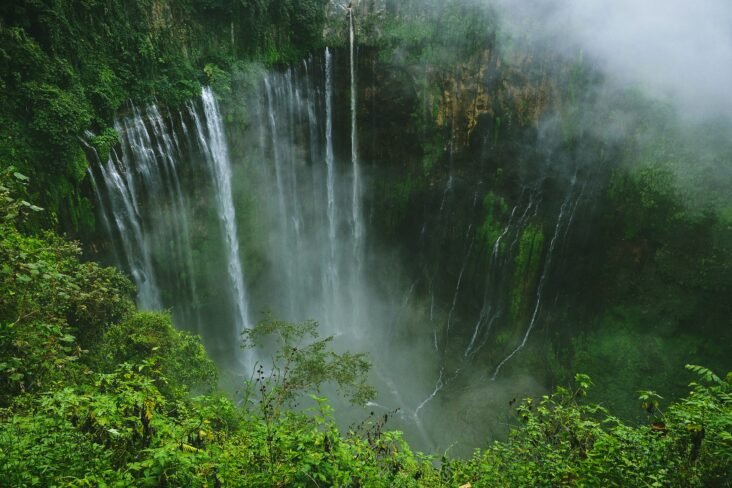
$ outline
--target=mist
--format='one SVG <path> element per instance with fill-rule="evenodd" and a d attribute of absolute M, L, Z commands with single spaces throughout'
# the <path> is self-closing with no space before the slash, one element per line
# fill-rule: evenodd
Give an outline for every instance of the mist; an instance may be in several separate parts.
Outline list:
<path fill-rule="evenodd" d="M 580 1 L 534 0 L 523 2 L 498 0 L 490 2 L 504 17 L 513 35 L 527 35 L 564 54 L 576 56 L 580 52 L 589 59 L 606 75 L 608 80 L 622 87 L 633 87 L 654 98 L 671 104 L 693 120 L 722 116 L 732 117 L 732 93 L 729 89 L 732 84 L 732 4 L 723 0 L 703 0 L 692 2 L 681 0 L 653 0 L 645 1 L 623 0 L 596 0 Z"/>

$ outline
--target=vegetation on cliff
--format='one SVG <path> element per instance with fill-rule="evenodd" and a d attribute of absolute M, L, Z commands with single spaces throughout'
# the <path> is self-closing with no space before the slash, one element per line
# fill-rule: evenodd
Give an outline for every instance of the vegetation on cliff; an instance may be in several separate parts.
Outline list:
<path fill-rule="evenodd" d="M 0 166 L 14 165 L 30 176 L 35 200 L 46 207 L 45 223 L 69 230 L 90 232 L 94 227 L 93 207 L 85 190 L 87 162 L 80 139 L 89 130 L 102 136 L 91 140 L 102 152 L 116 137 L 111 126 L 114 115 L 126 109 L 125 104 L 129 99 L 141 104 L 152 100 L 177 106 L 200 92 L 200 82 L 215 84 L 239 69 L 244 61 L 259 61 L 268 65 L 296 59 L 321 43 L 325 0 L 308 0 L 295 3 L 281 0 L 250 1 L 184 0 L 96 1 L 41 0 L 3 3 L 0 9 L 0 124 L 4 131 L 0 144 Z"/>
<path fill-rule="evenodd" d="M 491 269 L 493 246 L 499 241 L 501 256 L 509 257 L 511 279 L 500 283 L 511 290 L 507 309 L 512 318 L 490 343 L 483 368 L 489 369 L 521 344 L 538 300 L 537 293 L 542 273 L 547 274 L 536 327 L 536 343 L 529 337 L 526 354 L 513 358 L 515 370 L 545 371 L 544 383 L 568 382 L 575 370 L 586 371 L 606 387 L 591 392 L 592 399 L 610 405 L 625 418 L 637 417 L 627 385 L 637 385 L 649 378 L 665 396 L 682 395 L 686 384 L 674 373 L 680 364 L 701 362 L 723 370 L 729 368 L 730 317 L 731 199 L 727 189 L 732 182 L 729 122 L 723 119 L 692 120 L 672 105 L 644 94 L 639 88 L 615 84 L 586 56 L 569 48 L 560 56 L 547 45 L 497 23 L 495 13 L 474 2 L 399 2 L 360 23 L 363 61 L 362 141 L 375 141 L 360 154 L 389 171 L 372 203 L 379 218 L 373 225 L 382 238 L 403 250 L 404 261 L 415 265 L 415 280 L 430 266 L 450 275 L 416 287 L 425 302 L 454 300 L 456 284 L 463 290 L 481 290 Z M 468 344 L 484 308 L 479 291 L 456 307 L 474 321 L 462 332 Z M 499 239 L 505 229 L 519 224 L 529 193 L 532 203 L 520 238 Z M 559 226 L 554 256 L 547 251 Z M 425 227 L 433 230 L 428 245 L 421 236 Z M 486 244 L 473 247 L 473 229 Z M 458 273 L 468 261 L 465 277 Z"/>

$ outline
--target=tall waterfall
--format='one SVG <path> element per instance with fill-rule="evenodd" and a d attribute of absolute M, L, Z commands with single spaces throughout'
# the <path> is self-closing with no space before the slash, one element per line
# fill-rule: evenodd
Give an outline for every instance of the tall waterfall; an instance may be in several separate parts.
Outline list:
<path fill-rule="evenodd" d="M 358 148 L 357 103 L 357 85 L 354 14 L 353 8 L 348 8 L 349 36 L 349 75 L 350 97 L 350 136 L 351 158 L 351 210 L 352 242 L 354 269 L 351 277 L 352 281 L 350 288 L 352 292 L 357 289 L 362 278 L 362 272 L 364 256 L 364 226 L 361 204 L 362 196 L 361 171 Z M 351 313 L 357 322 L 362 319 L 365 308 L 358 296 L 351 296 L 352 307 Z M 358 334 L 362 330 L 358 328 L 353 331 Z"/>
<path fill-rule="evenodd" d="M 326 296 L 332 298 L 325 310 L 334 310 L 335 304 L 332 300 L 340 288 L 339 284 L 338 267 L 336 257 L 337 242 L 336 237 L 337 220 L 335 194 L 335 169 L 333 139 L 333 79 L 332 54 L 327 47 L 325 53 L 325 117 L 326 121 L 325 144 L 325 157 L 327 172 L 327 210 L 328 232 L 328 250 L 329 254 L 324 279 L 325 290 Z M 333 321 L 333 316 L 328 318 Z"/>
<path fill-rule="evenodd" d="M 270 266 L 269 281 L 280 290 L 276 295 L 265 297 L 266 307 L 286 314 L 289 319 L 317 318 L 326 331 L 334 334 L 351 333 L 359 329 L 358 318 L 352 312 L 367 301 L 367 288 L 358 271 L 358 261 L 354 258 L 363 236 L 362 230 L 355 232 L 354 215 L 360 215 L 360 189 L 356 194 L 353 184 L 358 180 L 353 170 L 353 148 L 350 161 L 339 151 L 335 140 L 345 135 L 335 129 L 334 59 L 330 50 L 326 49 L 323 58 L 307 60 L 280 73 L 268 73 L 260 85 L 255 123 L 261 132 L 257 158 L 270 197 L 262 197 L 261 201 L 272 221 L 279 223 L 270 229 L 269 261 Z M 358 226 L 364 225 L 359 216 Z"/>
<path fill-rule="evenodd" d="M 364 327 L 354 310 L 365 310 L 370 290 L 360 270 L 364 233 L 360 207 L 361 191 L 357 151 L 353 57 L 350 64 L 350 103 L 352 123 L 347 132 L 335 127 L 338 99 L 335 88 L 336 71 L 332 52 L 326 49 L 323 57 L 310 58 L 283 71 L 263 74 L 256 94 L 249 100 L 251 125 L 257 133 L 256 143 L 244 149 L 234 162 L 225 136 L 221 112 L 211 89 L 203 88 L 200 100 L 187 103 L 183 112 L 163 112 L 154 103 L 143 110 L 131 106 L 130 113 L 115 123 L 121 143 L 106 162 L 98 161 L 91 170 L 102 223 L 109 236 L 111 260 L 129 272 L 138 287 L 138 304 L 145 309 L 171 309 L 177 325 L 201 333 L 212 351 L 228 351 L 241 363 L 252 364 L 236 348 L 241 331 L 252 323 L 250 299 L 244 264 L 247 253 L 259 267 L 254 291 L 256 311 L 272 311 L 276 316 L 294 321 L 315 318 L 329 334 L 353 334 Z M 248 198 L 258 207 L 252 213 L 239 214 Z M 263 248 L 245 248 L 246 241 L 266 243 Z M 241 238 L 254 227 L 257 233 L 251 240 Z M 350 138 L 350 155 L 344 143 Z"/>
<path fill-rule="evenodd" d="M 357 126 L 357 92 L 355 46 L 355 32 L 354 25 L 353 10 L 349 8 L 349 62 L 350 84 L 350 96 L 351 134 L 350 138 L 351 148 L 352 180 L 352 218 L 353 234 L 354 256 L 360 268 L 360 265 L 363 242 L 364 225 L 362 220 L 361 201 L 361 170 L 359 164 Z"/>
<path fill-rule="evenodd" d="M 216 102 L 210 88 L 203 88 L 202 98 L 208 133 L 208 139 L 200 137 L 201 145 L 206 148 L 206 152 L 215 183 L 218 214 L 219 219 L 223 222 L 226 246 L 228 276 L 230 281 L 236 309 L 236 324 L 234 340 L 238 340 L 240 334 L 249 324 L 249 315 L 247 299 L 245 295 L 244 282 L 239 251 L 237 228 L 231 185 L 232 174 L 227 145 L 224 137 L 221 116 Z M 204 134 L 196 111 L 192 109 L 191 114 L 195 121 L 198 135 Z"/>
<path fill-rule="evenodd" d="M 107 161 L 98 161 L 90 169 L 102 221 L 110 239 L 114 264 L 129 272 L 138 289 L 138 305 L 144 309 L 171 309 L 177 325 L 201 333 L 213 349 L 231 349 L 230 344 L 238 344 L 240 331 L 249 325 L 249 313 L 239 248 L 235 210 L 231 187 L 232 173 L 220 112 L 210 89 L 203 89 L 200 104 L 188 103 L 185 113 L 163 115 L 155 103 L 142 110 L 132 106 L 129 115 L 115 121 L 115 127 L 120 139 L 119 148 L 111 151 Z M 217 267 L 223 268 L 230 284 L 219 288 L 214 298 L 207 274 Z M 209 189 L 215 196 L 215 208 L 208 208 L 209 203 L 199 197 Z M 241 363 L 247 363 L 245 355 L 237 348 L 229 352 Z M 214 212 L 215 217 L 203 223 L 193 215 Z M 203 316 L 216 319 L 216 324 L 202 321 Z M 220 326 L 219 321 L 233 323 L 233 327 Z"/>

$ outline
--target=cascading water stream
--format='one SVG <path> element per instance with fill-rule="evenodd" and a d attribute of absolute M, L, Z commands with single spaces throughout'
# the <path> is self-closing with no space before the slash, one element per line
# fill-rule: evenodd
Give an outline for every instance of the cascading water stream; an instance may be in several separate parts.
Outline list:
<path fill-rule="evenodd" d="M 279 223 L 281 227 L 281 237 L 279 241 L 282 258 L 287 261 L 284 267 L 286 283 L 293 283 L 296 266 L 293 261 L 297 255 L 297 251 L 288 249 L 293 241 L 290 230 L 290 222 L 296 222 L 294 215 L 288 209 L 287 199 L 286 195 L 292 193 L 286 186 L 283 174 L 285 170 L 280 152 L 279 131 L 274 104 L 275 95 L 281 96 L 281 92 L 276 94 L 270 83 L 269 77 L 265 76 L 264 81 L 267 104 L 267 120 L 271 140 L 270 144 L 275 175 L 278 201 L 280 216 Z M 295 312 L 295 305 L 290 295 L 289 311 L 292 316 Z"/>
<path fill-rule="evenodd" d="M 275 298 L 268 308 L 280 311 L 287 308 L 290 320 L 300 320 L 304 317 L 311 317 L 320 321 L 329 333 L 341 334 L 346 331 L 345 325 L 356 321 L 347 311 L 364 300 L 353 254 L 355 240 L 352 232 L 343 232 L 351 223 L 353 197 L 345 165 L 336 158 L 334 116 L 335 111 L 333 55 L 326 48 L 321 72 L 324 96 L 321 104 L 310 77 L 315 75 L 308 62 L 280 73 L 271 73 L 264 78 L 257 114 L 260 133 L 260 168 L 269 180 L 270 196 L 263 199 L 273 219 L 277 224 L 270 237 L 273 281 L 288 284 L 282 288 L 282 296 Z"/>
<path fill-rule="evenodd" d="M 110 237 L 113 235 L 112 225 L 108 216 L 110 212 L 108 210 L 99 184 L 93 170 L 91 164 L 87 169 L 95 196 L 97 204 L 99 207 L 104 234 L 110 238 L 111 249 L 113 261 L 116 266 L 121 267 L 122 264 L 115 240 Z M 93 155 L 92 160 L 96 167 L 101 167 L 102 163 L 97 150 L 87 142 L 84 138 L 80 138 L 80 142 L 84 145 L 88 153 Z M 88 131 L 84 134 L 87 139 L 94 137 L 94 134 Z"/>
<path fill-rule="evenodd" d="M 172 181 L 173 185 L 170 189 L 174 203 L 174 218 L 169 219 L 172 223 L 171 233 L 179 238 L 172 241 L 177 244 L 176 249 L 178 257 L 185 271 L 185 281 L 189 287 L 189 292 L 192 299 L 189 312 L 191 316 L 195 316 L 196 328 L 200 329 L 201 325 L 198 310 L 198 294 L 196 282 L 190 238 L 191 234 L 190 227 L 190 218 L 185 196 L 181 186 L 178 169 L 176 165 L 177 158 L 181 153 L 181 147 L 175 132 L 167 130 L 161 114 L 155 104 L 149 109 L 149 118 L 153 127 L 158 153 L 164 156 L 164 162 L 167 163 L 168 181 Z"/>
<path fill-rule="evenodd" d="M 354 257 L 357 262 L 358 271 L 360 271 L 362 253 L 364 226 L 362 219 L 361 202 L 361 171 L 359 163 L 357 129 L 357 91 L 355 67 L 355 35 L 353 13 L 353 9 L 349 9 L 349 57 L 350 79 L 350 103 L 351 125 L 351 157 L 353 177 L 352 186 L 352 210 L 354 246 Z"/>
<path fill-rule="evenodd" d="M 209 342 L 238 343 L 241 330 L 249 325 L 248 306 L 241 263 L 231 183 L 231 168 L 220 113 L 210 89 L 204 89 L 201 96 L 203 113 L 192 103 L 187 104 L 188 111 L 176 113 L 177 122 L 169 112 L 166 117 L 154 103 L 143 110 L 131 105 L 131 115 L 115 120 L 115 128 L 119 136 L 119 146 L 111 150 L 107 162 L 93 161 L 90 172 L 103 226 L 111 242 L 110 250 L 115 262 L 130 273 L 138 289 L 138 306 L 147 310 L 171 309 L 176 325 L 208 336 Z M 223 288 L 231 298 L 212 301 L 211 295 L 200 291 L 211 286 L 200 283 L 214 264 L 209 262 L 204 265 L 196 255 L 209 240 L 213 244 L 223 243 L 221 251 L 229 284 Z M 209 187 L 215 188 L 216 219 L 205 222 L 194 222 L 194 212 L 201 213 L 208 202 L 195 196 Z M 217 320 L 233 324 L 226 339 L 217 336 L 223 330 L 219 325 L 201 322 L 204 307 L 209 317 L 214 310 L 218 315 Z M 208 238 L 207 227 L 222 229 L 222 241 Z M 240 363 L 246 363 L 237 348 L 233 351 Z M 183 163 L 205 161 L 201 167 Z M 215 245 L 208 245 L 209 252 L 218 252 Z M 186 119 L 192 122 L 192 130 L 188 126 Z M 230 313 L 224 310 L 230 306 Z"/>
<path fill-rule="evenodd" d="M 520 200 L 528 192 L 528 202 L 518 218 L 515 217 L 520 204 L 514 206 L 509 216 L 506 226 L 493 244 L 485 281 L 482 306 L 470 341 L 463 355 L 467 359 L 474 357 L 487 343 L 490 337 L 489 332 L 499 319 L 502 319 L 505 308 L 507 283 L 504 275 L 510 268 L 510 264 L 514 258 L 514 253 L 520 237 L 530 218 L 538 211 L 534 191 L 523 191 Z M 512 241 L 507 245 L 503 245 L 504 239 L 513 235 Z M 483 337 L 476 345 L 476 341 L 481 333 Z M 530 213 L 533 208 L 535 213 Z"/>
<path fill-rule="evenodd" d="M 115 127 L 122 140 L 122 159 L 115 150 L 110 151 L 110 156 L 106 163 L 99 166 L 104 185 L 108 192 L 109 210 L 112 214 L 109 220 L 115 222 L 116 236 L 121 242 L 124 253 L 126 266 L 138 288 L 137 302 L 140 307 L 146 309 L 160 309 L 162 305 L 155 272 L 153 268 L 150 249 L 150 240 L 144 235 L 140 209 L 137 202 L 134 181 L 132 148 L 141 131 L 146 130 L 143 121 L 136 115 L 126 127 L 116 122 Z M 142 162 L 143 166 L 150 163 L 147 157 Z M 146 169 L 139 169 L 140 174 Z"/>
<path fill-rule="evenodd" d="M 524 348 L 535 325 L 541 307 L 543 290 L 549 273 L 551 268 L 552 259 L 559 235 L 563 224 L 567 206 L 571 204 L 571 200 L 572 192 L 570 191 L 567 195 L 560 208 L 559 213 L 552 238 L 546 256 L 543 269 L 536 292 L 535 303 L 534 309 L 526 331 L 519 345 L 507 356 L 498 364 L 490 380 L 495 380 L 503 366 Z M 574 186 L 574 179 L 571 184 Z"/>
<path fill-rule="evenodd" d="M 364 225 L 361 206 L 362 191 L 361 184 L 361 170 L 359 161 L 357 127 L 357 92 L 355 46 L 354 12 L 352 8 L 348 8 L 349 27 L 349 58 L 350 80 L 351 151 L 352 175 L 352 200 L 353 258 L 355 262 L 354 271 L 351 276 L 352 283 L 350 286 L 351 290 L 357 289 L 363 279 L 362 275 L 364 244 Z M 351 296 L 351 302 L 352 312 L 356 322 L 362 319 L 361 301 L 358 296 Z M 352 331 L 358 335 L 362 332 L 359 327 Z"/>
<path fill-rule="evenodd" d="M 202 90 L 202 98 L 210 144 L 208 145 L 211 168 L 215 179 L 219 217 L 223 222 L 226 239 L 228 262 L 228 272 L 235 301 L 237 316 L 237 328 L 234 339 L 238 342 L 241 332 L 250 325 L 248 305 L 245 293 L 244 282 L 239 251 L 239 245 L 231 185 L 231 166 L 221 118 L 217 103 L 210 88 L 206 87 Z M 252 366 L 251 361 L 244 366 Z"/>
<path fill-rule="evenodd" d="M 325 147 L 327 174 L 327 210 L 328 232 L 328 246 L 329 254 L 326 269 L 326 281 L 328 287 L 326 291 L 327 297 L 335 297 L 340 286 L 336 255 L 337 244 L 336 237 L 336 226 L 335 177 L 335 169 L 333 139 L 333 78 L 332 55 L 327 47 L 325 53 L 325 117 L 326 121 L 325 136 Z M 331 303 L 330 310 L 336 305 Z"/>
<path fill-rule="evenodd" d="M 464 353 L 464 357 L 468 358 L 480 348 L 480 345 L 474 350 L 476 341 L 481 331 L 483 324 L 486 324 L 486 331 L 490 330 L 493 324 L 500 314 L 501 306 L 499 303 L 493 303 L 494 301 L 491 279 L 495 273 L 499 263 L 498 262 L 502 239 L 504 238 L 511 228 L 516 211 L 519 206 L 514 206 L 509 217 L 508 223 L 501 233 L 494 242 L 492 249 L 491 256 L 489 260 L 487 280 L 485 287 L 483 302 L 478 320 L 475 327 L 469 343 Z M 496 312 L 492 313 L 495 308 Z"/>

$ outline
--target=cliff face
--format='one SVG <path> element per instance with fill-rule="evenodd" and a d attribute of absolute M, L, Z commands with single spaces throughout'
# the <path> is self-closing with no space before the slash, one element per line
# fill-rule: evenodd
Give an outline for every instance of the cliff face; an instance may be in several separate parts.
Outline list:
<path fill-rule="evenodd" d="M 372 83 L 364 94 L 363 109 L 368 112 L 370 100 L 378 99 L 377 87 L 388 83 L 387 91 L 401 91 L 400 100 L 409 92 L 418 99 L 412 113 L 422 127 L 433 126 L 447 134 L 454 149 L 465 150 L 480 118 L 500 119 L 499 123 L 514 123 L 524 127 L 537 124 L 550 107 L 557 94 L 550 73 L 553 64 L 562 62 L 537 48 L 506 38 L 497 26 L 497 14 L 486 7 L 469 3 L 433 4 L 426 2 L 361 1 L 350 2 L 350 10 L 335 2 L 330 2 L 324 36 L 327 42 L 337 45 L 347 45 L 347 20 L 349 12 L 353 12 L 356 38 L 359 48 L 360 82 Z M 381 102 L 388 103 L 395 98 L 386 94 Z M 510 50 L 503 44 L 511 44 Z"/>
<path fill-rule="evenodd" d="M 681 386 L 668 375 L 671 363 L 689 361 L 703 349 L 708 358 L 724 355 L 704 338 L 723 333 L 700 306 L 718 318 L 728 308 L 720 293 L 726 284 L 710 295 L 700 291 L 696 274 L 687 267 L 690 259 L 702 270 L 708 260 L 726 268 L 711 236 L 725 233 L 725 204 L 709 209 L 708 219 L 695 216 L 688 174 L 683 181 L 674 176 L 686 160 L 704 160 L 707 150 L 701 143 L 703 130 L 684 133 L 675 116 L 631 91 L 612 91 L 593 67 L 579 58 L 562 57 L 499 31 L 489 10 L 450 4 L 437 11 L 412 9 L 406 4 L 391 11 L 388 2 L 362 12 L 357 2 L 359 154 L 371 171 L 366 202 L 374 245 L 397 251 L 411 286 L 408 299 L 429 304 L 426 323 L 452 337 L 444 353 L 453 367 L 484 341 L 474 367 L 486 371 L 528 368 L 556 379 L 569 367 L 590 369 L 599 377 L 606 375 L 589 356 L 616 346 L 627 352 L 626 359 L 606 358 L 608 362 L 631 361 L 668 392 Z M 674 214 L 680 227 L 706 242 L 689 254 L 682 239 L 669 235 Z M 671 331 L 707 345 L 690 351 L 669 335 Z M 640 373 L 630 372 L 621 378 L 602 378 L 608 382 L 641 384 Z M 728 157 L 723 145 L 714 145 L 718 157 Z M 691 328 L 684 326 L 693 315 L 700 326 Z M 536 337 L 552 343 L 549 351 Z M 347 72 L 342 72 L 339 83 L 347 83 Z M 633 343 L 631 337 L 650 339 Z"/>
<path fill-rule="evenodd" d="M 432 84 L 440 88 L 440 94 L 429 101 L 437 106 L 434 122 L 438 127 L 448 127 L 456 149 L 463 149 L 467 147 L 471 136 L 478 125 L 481 118 L 487 118 L 499 124 L 498 120 L 505 119 L 507 123 L 513 119 L 519 126 L 536 126 L 551 102 L 552 88 L 548 79 L 531 80 L 526 74 L 526 68 L 530 63 L 530 59 L 525 59 L 516 64 L 503 63 L 499 57 L 490 50 L 486 49 L 468 61 L 456 63 L 451 72 L 436 70 L 432 75 Z"/>

